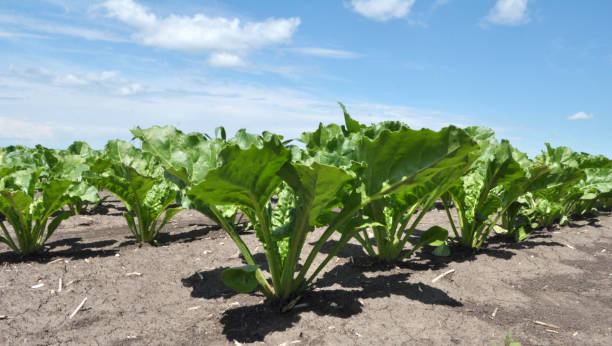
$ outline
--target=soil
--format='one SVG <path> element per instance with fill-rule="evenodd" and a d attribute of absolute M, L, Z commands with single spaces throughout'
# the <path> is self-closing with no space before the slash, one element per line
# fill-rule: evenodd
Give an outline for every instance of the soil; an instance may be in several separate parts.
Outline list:
<path fill-rule="evenodd" d="M 196 211 L 182 211 L 166 228 L 157 246 L 136 245 L 121 214 L 124 209 L 117 199 L 109 199 L 91 215 L 74 216 L 63 223 L 49 241 L 45 253 L 33 258 L 19 258 L 0 243 L 0 345 L 92 344 L 115 345 L 236 345 L 240 344 L 301 345 L 500 345 L 510 330 L 513 340 L 528 345 L 612 345 L 612 217 L 607 212 L 596 218 L 572 221 L 571 227 L 542 231 L 516 245 L 494 237 L 478 253 L 453 247 L 453 256 L 444 258 L 431 255 L 432 248 L 423 248 L 407 261 L 392 265 L 375 263 L 366 256 L 357 243 L 349 243 L 329 265 L 293 310 L 283 313 L 260 294 L 239 294 L 224 286 L 220 279 L 222 269 L 242 264 L 236 247 L 221 229 Z M 433 225 L 449 226 L 444 213 L 435 209 L 428 213 L 418 228 L 426 229 Z M 253 232 L 244 232 L 243 238 L 260 261 L 264 258 Z M 83 307 L 71 318 L 71 314 L 86 297 Z"/>

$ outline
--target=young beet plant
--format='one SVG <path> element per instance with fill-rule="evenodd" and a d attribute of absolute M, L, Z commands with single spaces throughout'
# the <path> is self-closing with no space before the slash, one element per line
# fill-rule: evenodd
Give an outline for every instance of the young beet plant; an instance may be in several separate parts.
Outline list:
<path fill-rule="evenodd" d="M 286 301 L 299 294 L 316 276 L 325 265 L 360 227 L 365 227 L 365 223 L 354 215 L 359 203 L 347 207 L 346 202 L 338 199 L 353 179 L 349 173 L 339 168 L 318 163 L 304 164 L 290 162 L 290 151 L 284 147 L 278 136 L 267 136 L 244 150 L 237 144 L 228 145 L 220 154 L 221 165 L 217 168 L 210 170 L 203 181 L 193 185 L 188 191 L 189 198 L 201 205 L 234 205 L 241 209 L 255 227 L 258 237 L 262 243 L 270 271 L 271 283 L 266 279 L 258 265 L 254 261 L 249 249 L 241 241 L 237 244 L 248 265 L 227 270 L 221 275 L 225 284 L 241 292 L 249 292 L 259 287 L 266 296 Z M 312 274 L 308 272 L 318 252 L 335 230 L 344 232 L 339 242 Z M 299 261 L 308 233 L 324 223 L 327 227 L 299 269 Z M 278 204 L 273 208 L 271 200 L 275 193 L 279 194 Z M 333 207 L 344 206 L 342 212 L 332 212 Z M 285 210 L 282 216 L 278 217 L 278 210 Z M 272 219 L 286 221 L 282 225 Z"/>
<path fill-rule="evenodd" d="M 142 147 L 144 151 L 156 157 L 164 168 L 166 178 L 178 187 L 177 198 L 183 207 L 193 209 L 198 211 L 220 225 L 237 245 L 244 257 L 249 261 L 254 263 L 252 256 L 248 251 L 243 251 L 246 247 L 235 226 L 236 217 L 239 210 L 233 205 L 213 205 L 201 203 L 197 200 L 191 200 L 186 194 L 186 190 L 191 186 L 202 181 L 210 170 L 219 166 L 219 153 L 228 144 L 225 138 L 225 131 L 219 127 L 216 132 L 221 134 L 221 138 L 212 138 L 200 133 L 192 133 L 186 134 L 171 126 L 160 127 L 155 126 L 147 129 L 136 128 L 131 131 L 134 136 L 142 141 Z"/>
<path fill-rule="evenodd" d="M 142 243 L 154 241 L 161 230 L 182 208 L 170 208 L 176 197 L 176 191 L 174 185 L 164 180 L 163 169 L 151 154 L 143 152 L 126 142 L 118 140 L 107 142 L 104 157 L 100 158 L 91 166 L 90 171 L 86 176 L 86 180 L 94 185 L 103 187 L 115 195 L 125 204 L 127 211 L 123 213 L 130 230 L 136 238 L 137 242 Z"/>
<path fill-rule="evenodd" d="M 68 203 L 66 192 L 70 185 L 71 181 L 50 179 L 39 185 L 38 184 L 42 169 L 32 170 L 20 170 L 4 168 L 0 185 L 0 212 L 6 217 L 6 221 L 12 226 L 13 237 L 3 222 L 0 222 L 3 234 L 0 238 L 0 242 L 7 244 L 14 252 L 21 254 L 32 254 L 40 251 L 46 242 L 63 220 L 71 215 L 67 212 L 60 212 L 49 222 L 50 217 Z"/>
<path fill-rule="evenodd" d="M 87 211 L 86 204 L 92 204 L 94 208 L 102 202 L 98 193 L 98 188 L 84 181 L 83 176 L 84 172 L 89 171 L 91 165 L 100 154 L 96 151 L 92 150 L 86 143 L 76 141 L 65 150 L 53 150 L 41 147 L 37 149 L 42 152 L 49 167 L 48 174 L 51 178 L 68 180 L 73 181 L 67 192 L 69 198 L 68 207 L 72 215 L 77 215 Z"/>
<path fill-rule="evenodd" d="M 425 129 L 419 131 L 410 129 L 406 125 L 396 122 L 384 122 L 367 127 L 358 123 L 344 109 L 345 127 L 332 124 L 325 127 L 321 126 L 315 132 L 302 134 L 302 138 L 310 155 L 318 160 L 352 170 L 355 174 L 361 191 L 372 200 L 363 207 L 363 213 L 376 224 L 369 229 L 365 229 L 355 236 L 369 256 L 385 261 L 397 261 L 408 257 L 423 245 L 432 245 L 445 243 L 448 235 L 447 230 L 437 226 L 432 227 L 421 234 L 417 243 L 409 250 L 405 252 L 405 247 L 425 213 L 429 211 L 433 204 L 468 168 L 474 157 L 477 146 L 463 130 L 450 126 L 438 132 Z"/>
<path fill-rule="evenodd" d="M 359 160 L 365 163 L 366 169 L 360 176 L 366 191 L 379 189 L 389 182 L 385 177 L 390 173 L 391 177 L 399 175 L 405 177 L 406 181 L 401 190 L 393 191 L 386 197 L 372 201 L 364 210 L 365 214 L 381 225 L 372 228 L 376 249 L 373 245 L 366 231 L 356 237 L 364 247 L 369 255 L 387 261 L 401 260 L 408 257 L 423 245 L 440 245 L 445 242 L 448 236 L 448 231 L 438 226 L 434 226 L 422 233 L 418 242 L 408 251 L 404 251 L 405 245 L 426 213 L 430 210 L 434 203 L 469 167 L 476 145 L 467 134 L 460 129 L 449 127 L 437 132 L 425 129 L 417 131 L 406 128 L 396 132 L 384 133 L 373 141 L 363 140 L 366 145 L 360 148 Z"/>
<path fill-rule="evenodd" d="M 558 171 L 541 164 L 525 165 L 520 162 L 525 159 L 503 139 L 500 143 L 492 141 L 479 143 L 482 148 L 482 154 L 473 165 L 470 172 L 454 184 L 442 198 L 448 218 L 456 238 L 463 246 L 477 249 L 481 247 L 497 223 L 503 218 L 505 229 L 518 240 L 524 239 L 526 235 L 515 227 L 516 217 L 516 201 L 528 192 L 532 193 L 561 186 L 577 172 Z M 457 228 L 450 213 L 449 207 L 451 202 L 455 205 L 459 223 Z"/>

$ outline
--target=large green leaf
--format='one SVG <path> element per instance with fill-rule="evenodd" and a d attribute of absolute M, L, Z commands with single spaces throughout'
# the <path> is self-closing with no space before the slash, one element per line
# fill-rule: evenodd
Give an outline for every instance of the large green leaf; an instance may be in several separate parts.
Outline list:
<path fill-rule="evenodd" d="M 309 216 L 308 221 L 309 225 L 314 226 L 321 213 L 335 206 L 334 201 L 337 201 L 339 191 L 355 178 L 346 171 L 337 167 L 322 164 L 315 162 L 309 165 L 301 164 L 287 165 L 278 173 L 293 189 L 301 198 L 301 202 L 309 206 L 308 212 Z"/>
<path fill-rule="evenodd" d="M 191 199 L 199 201 L 203 204 L 213 205 L 236 204 L 263 212 L 273 193 L 280 184 L 281 180 L 277 173 L 284 164 L 289 161 L 290 155 L 289 151 L 283 147 L 277 136 L 269 141 L 264 142 L 261 148 L 253 146 L 247 149 L 242 149 L 237 145 L 230 145 L 221 151 L 220 156 L 223 163 L 220 167 L 210 170 L 204 180 L 190 187 L 187 194 Z"/>
<path fill-rule="evenodd" d="M 405 128 L 393 132 L 388 130 L 384 131 L 374 140 L 365 137 L 360 140 L 356 159 L 364 164 L 360 177 L 363 184 L 364 197 L 374 200 L 390 193 L 409 193 L 423 195 L 419 190 L 432 190 L 433 185 L 447 174 L 449 169 L 460 171 L 464 170 L 471 161 L 471 153 L 478 147 L 465 132 L 455 127 L 451 126 L 436 132 L 428 129 L 416 130 Z"/>

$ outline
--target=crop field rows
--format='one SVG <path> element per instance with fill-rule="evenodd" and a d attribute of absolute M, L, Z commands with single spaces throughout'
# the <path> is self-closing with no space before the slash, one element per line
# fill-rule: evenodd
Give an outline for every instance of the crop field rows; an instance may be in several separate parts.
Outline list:
<path fill-rule="evenodd" d="M 549 146 L 533 160 L 485 127 L 412 130 L 400 122 L 385 122 L 364 126 L 344 112 L 345 125 L 320 125 L 316 131 L 303 133 L 299 145 L 268 132 L 255 136 L 242 130 L 230 139 L 220 127 L 214 137 L 199 133 L 186 134 L 171 126 L 131 130 L 139 146 L 119 140 L 109 141 L 104 150 L 94 150 L 81 141 L 64 150 L 15 146 L 0 149 L 0 210 L 2 225 L 0 252 L 0 342 L 10 344 L 88 343 L 181 344 L 230 344 L 260 342 L 271 344 L 503 344 L 509 330 L 522 344 L 603 344 L 612 337 L 612 274 L 609 257 L 612 197 L 612 159 Z"/>

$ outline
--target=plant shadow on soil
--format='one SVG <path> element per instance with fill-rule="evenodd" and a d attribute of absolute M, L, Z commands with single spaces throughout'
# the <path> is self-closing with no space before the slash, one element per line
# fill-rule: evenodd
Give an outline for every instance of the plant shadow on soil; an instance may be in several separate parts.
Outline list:
<path fill-rule="evenodd" d="M 120 243 L 115 247 L 111 247 L 119 241 L 114 239 L 103 240 L 99 240 L 83 243 L 83 237 L 72 237 L 57 240 L 47 243 L 40 253 L 28 255 L 20 255 L 12 251 L 0 252 L 0 263 L 9 263 L 13 264 L 30 261 L 41 263 L 47 263 L 58 258 L 77 260 L 95 257 L 107 257 L 114 256 L 119 253 L 120 248 L 128 246 L 136 246 L 138 245 L 133 235 L 125 235 L 126 240 Z M 168 229 L 158 235 L 157 242 L 158 246 L 168 245 L 172 243 L 189 243 L 200 239 L 212 231 L 220 229 L 215 225 L 199 225 L 200 227 L 190 231 L 184 232 L 174 232 L 170 233 Z M 125 226 L 125 234 L 131 234 L 127 226 Z"/>
<path fill-rule="evenodd" d="M 423 284 L 414 284 L 406 282 L 410 274 L 404 273 L 367 278 L 353 266 L 344 265 L 335 268 L 318 281 L 316 287 L 330 286 L 335 283 L 340 283 L 344 286 L 349 286 L 348 282 L 360 282 L 355 289 L 330 289 L 308 290 L 294 308 L 288 312 L 280 312 L 280 306 L 269 302 L 254 305 L 235 308 L 225 311 L 220 321 L 223 326 L 223 333 L 228 340 L 242 343 L 263 341 L 266 335 L 273 332 L 287 330 L 300 321 L 302 313 L 312 312 L 320 316 L 332 316 L 340 318 L 348 318 L 362 312 L 363 299 L 385 297 L 393 295 L 400 295 L 412 300 L 416 300 L 426 304 L 453 306 L 462 306 L 462 304 L 439 289 Z"/>
<path fill-rule="evenodd" d="M 261 304 L 234 308 L 226 311 L 220 321 L 224 325 L 223 332 L 229 340 L 234 340 L 242 343 L 263 341 L 266 335 L 272 332 L 289 329 L 300 320 L 300 313 L 313 312 L 319 315 L 329 315 L 342 318 L 348 318 L 362 311 L 362 299 L 387 297 L 397 295 L 426 304 L 459 307 L 463 304 L 439 289 L 420 282 L 412 283 L 408 282 L 411 273 L 400 271 L 404 269 L 416 271 L 443 269 L 453 262 L 475 261 L 478 256 L 489 256 L 509 260 L 515 255 L 515 250 L 545 246 L 564 246 L 563 244 L 548 240 L 552 236 L 543 230 L 534 232 L 529 238 L 519 243 L 508 242 L 501 234 L 490 237 L 483 247 L 476 251 L 456 245 L 451 246 L 451 257 L 440 257 L 432 255 L 433 247 L 426 247 L 416 252 L 412 259 L 399 263 L 382 263 L 368 257 L 363 251 L 360 245 L 346 244 L 336 255 L 341 258 L 351 258 L 351 260 L 330 270 L 314 283 L 313 287 L 318 290 L 308 290 L 295 309 L 282 314 L 279 308 L 268 302 Z M 200 272 L 207 277 L 216 277 L 207 284 L 199 283 L 196 274 L 186 279 L 188 283 L 196 282 L 192 296 L 206 298 L 229 297 L 236 295 L 223 288 L 220 278 L 221 273 L 225 267 L 207 272 Z M 328 254 L 337 242 L 330 239 L 322 248 L 321 253 Z M 416 244 L 421 231 L 416 231 L 409 243 Z M 339 285 L 344 289 L 328 289 L 334 285 Z M 372 277 L 368 277 L 366 273 L 378 273 Z M 211 287 L 217 287 L 214 292 Z M 212 281 L 217 282 L 212 286 Z"/>
<path fill-rule="evenodd" d="M 174 232 L 170 233 L 168 226 L 161 232 L 160 232 L 155 240 L 158 246 L 168 245 L 172 243 L 188 243 L 199 240 L 210 233 L 212 231 L 220 230 L 220 227 L 216 225 L 212 225 L 198 224 L 189 226 L 201 226 L 198 228 L 184 232 Z M 127 240 L 120 243 L 118 247 L 122 247 L 134 245 L 138 245 L 134 236 L 130 235 L 125 237 Z M 127 233 L 131 232 L 125 226 Z"/>
<path fill-rule="evenodd" d="M 112 245 L 118 241 L 114 240 L 103 240 L 86 243 L 81 242 L 83 239 L 79 237 L 72 237 L 63 239 L 48 243 L 41 253 L 29 255 L 20 255 L 11 251 L 0 253 L 0 263 L 18 263 L 30 261 L 41 263 L 47 263 L 51 261 L 55 258 L 68 258 L 72 260 L 76 260 L 97 257 L 106 257 L 113 256 L 118 253 L 118 249 L 104 249 Z M 53 250 L 60 247 L 70 247 L 62 250 Z"/>
<path fill-rule="evenodd" d="M 221 278 L 221 273 L 230 267 L 221 267 L 210 270 L 197 272 L 186 278 L 181 279 L 183 286 L 192 288 L 191 297 L 196 298 L 212 299 L 219 298 L 230 298 L 238 294 L 238 292 L 224 285 Z"/>

